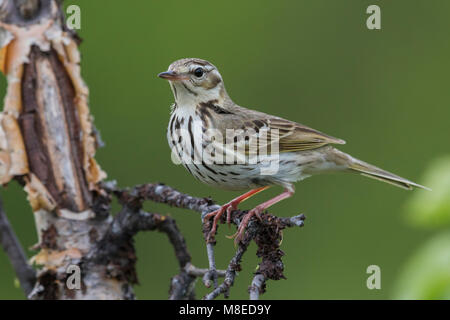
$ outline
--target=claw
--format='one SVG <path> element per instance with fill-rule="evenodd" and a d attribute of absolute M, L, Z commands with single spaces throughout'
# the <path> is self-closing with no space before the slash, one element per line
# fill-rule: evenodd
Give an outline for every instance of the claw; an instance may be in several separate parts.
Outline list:
<path fill-rule="evenodd" d="M 214 217 L 213 222 L 211 229 L 206 238 L 207 242 L 210 242 L 214 240 L 214 237 L 216 233 L 217 228 L 217 224 L 225 209 L 223 208 L 226 206 L 224 206 L 219 209 L 210 213 L 209 213 L 203 218 L 206 220 L 210 219 L 210 218 Z"/>
<path fill-rule="evenodd" d="M 214 217 L 213 224 L 209 233 L 208 232 L 207 240 L 208 242 L 213 240 L 217 230 L 217 226 L 219 222 L 221 217 L 226 210 L 227 212 L 227 222 L 230 226 L 231 216 L 231 212 L 237 208 L 236 204 L 232 202 L 231 202 L 224 205 L 219 209 L 208 214 L 203 218 L 207 220 L 213 217 Z"/>
<path fill-rule="evenodd" d="M 226 209 L 227 217 L 226 221 L 230 227 L 231 221 L 231 214 L 233 210 L 236 210 L 238 205 L 242 202 L 256 194 L 270 187 L 268 186 L 263 187 L 257 188 L 249 191 L 242 195 L 232 200 L 228 203 L 224 205 L 219 209 L 213 212 L 207 214 L 204 218 L 204 220 L 214 217 L 213 225 L 206 239 L 208 243 L 209 242 L 214 239 L 215 233 L 216 235 L 217 225 L 221 217 Z"/>
<path fill-rule="evenodd" d="M 243 238 L 245 233 L 245 231 L 252 217 L 255 216 L 260 220 L 258 221 L 262 221 L 261 213 L 263 212 L 262 208 L 258 207 L 256 207 L 248 212 L 243 218 L 239 226 L 238 231 L 232 236 L 228 238 L 232 239 L 234 238 L 235 247 Z"/>
<path fill-rule="evenodd" d="M 231 235 L 226 235 L 225 237 L 231 240 L 235 238 L 237 236 L 238 232 L 235 233 Z"/>
<path fill-rule="evenodd" d="M 229 228 L 231 228 L 231 214 L 234 209 L 235 208 L 232 208 L 231 206 L 227 208 L 227 218 L 226 220 Z"/>

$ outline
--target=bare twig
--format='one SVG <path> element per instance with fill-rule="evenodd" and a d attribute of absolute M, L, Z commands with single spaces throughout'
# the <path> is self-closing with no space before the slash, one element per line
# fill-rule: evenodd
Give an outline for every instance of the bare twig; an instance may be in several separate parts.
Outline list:
<path fill-rule="evenodd" d="M 138 185 L 131 189 L 122 190 L 117 188 L 114 182 L 102 183 L 102 187 L 111 192 L 116 194 L 116 195 L 122 203 L 126 203 L 132 206 L 137 206 L 141 205 L 143 201 L 149 200 L 160 203 L 164 203 L 168 205 L 180 208 L 189 209 L 204 214 L 205 214 L 221 207 L 217 205 L 209 198 L 197 198 L 180 192 L 169 186 L 162 184 L 150 184 Z"/>
<path fill-rule="evenodd" d="M 103 188 L 111 193 L 116 194 L 120 201 L 129 205 L 139 207 L 144 201 L 148 200 L 180 208 L 192 210 L 202 214 L 202 217 L 208 213 L 216 210 L 221 207 L 214 203 L 211 198 L 202 198 L 194 197 L 178 191 L 172 187 L 162 184 L 146 184 L 135 186 L 134 188 L 122 190 L 118 189 L 114 181 L 101 184 Z M 291 217 L 277 217 L 266 213 L 267 220 L 271 223 L 276 223 L 282 229 L 289 227 L 302 227 L 304 224 L 305 216 L 302 214 Z M 235 224 L 239 225 L 241 218 L 245 211 L 237 210 L 233 210 L 231 217 L 231 221 Z M 225 222 L 225 216 L 222 216 L 222 222 Z"/>
<path fill-rule="evenodd" d="M 212 243 L 208 243 L 206 244 L 207 250 L 207 255 L 209 263 L 209 271 L 204 275 L 203 282 L 206 287 L 209 288 L 211 287 L 211 281 L 213 282 L 214 288 L 217 288 L 218 284 L 218 276 L 216 268 L 215 258 L 214 251 L 214 244 Z"/>
<path fill-rule="evenodd" d="M 190 299 L 194 299 L 194 284 L 196 277 L 204 277 L 211 270 L 197 268 L 191 264 L 191 257 L 188 251 L 184 238 L 178 228 L 174 219 L 154 213 L 146 212 L 140 209 L 139 202 L 130 201 L 132 202 L 123 203 L 124 206 L 114 219 L 104 239 L 102 239 L 96 249 L 90 254 L 90 258 L 97 263 L 107 263 L 110 265 L 120 266 L 115 274 L 125 271 L 124 276 L 131 277 L 132 282 L 137 282 L 137 278 L 135 274 L 129 271 L 134 270 L 134 265 L 136 261 L 133 247 L 129 245 L 123 245 L 130 242 L 135 234 L 141 231 L 151 231 L 156 230 L 166 233 L 174 249 L 179 265 L 180 269 L 179 273 L 172 278 L 169 292 L 171 300 Z M 216 271 L 217 276 L 225 276 L 225 271 Z M 129 267 L 124 267 L 127 263 Z"/>
<path fill-rule="evenodd" d="M 217 287 L 217 275 L 214 253 L 214 243 L 207 243 L 207 250 L 209 265 L 209 269 L 204 275 L 203 280 L 206 287 L 210 287 L 213 280 L 214 290 L 203 298 L 208 300 L 213 299 L 223 293 L 227 297 L 230 289 L 234 282 L 237 273 L 240 269 L 240 262 L 251 241 L 255 240 L 258 246 L 257 255 L 262 258 L 258 272 L 264 281 L 258 290 L 258 294 L 264 291 L 264 284 L 266 279 L 272 279 L 276 280 L 284 278 L 283 272 L 284 266 L 281 259 L 284 254 L 279 248 L 282 230 L 288 227 L 301 227 L 304 223 L 305 216 L 301 214 L 293 217 L 281 218 L 266 213 L 261 220 L 251 219 L 243 239 L 238 245 L 237 251 L 228 266 L 223 283 Z M 149 200 L 199 212 L 203 218 L 206 214 L 219 208 L 210 198 L 197 198 L 180 192 L 168 186 L 161 184 L 147 184 L 137 186 L 131 189 L 119 190 L 113 182 L 103 184 L 103 188 L 109 192 L 115 194 L 123 205 L 137 209 L 141 208 L 144 201 Z M 231 215 L 231 222 L 238 226 L 246 212 L 239 210 L 234 210 Z M 208 234 L 211 227 L 211 220 L 203 221 L 203 233 Z M 177 284 L 182 281 L 176 279 Z M 225 222 L 224 217 L 221 222 Z"/>
<path fill-rule="evenodd" d="M 185 240 L 181 234 L 176 224 L 175 220 L 170 217 L 143 211 L 144 210 L 135 211 L 125 206 L 122 211 L 115 218 L 111 227 L 111 234 L 115 237 L 132 237 L 140 231 L 150 231 L 157 230 L 166 234 L 168 237 L 174 249 L 180 268 L 184 268 L 186 264 L 190 262 L 191 258 L 186 245 Z"/>
<path fill-rule="evenodd" d="M 29 265 L 25 254 L 21 245 L 8 220 L 3 208 L 2 200 L 0 198 L 0 242 L 10 261 L 14 269 L 23 290 L 27 296 L 33 289 L 36 279 L 36 274 L 33 268 Z"/>
<path fill-rule="evenodd" d="M 252 281 L 251 285 L 249 288 L 250 300 L 259 300 L 259 298 L 260 294 L 264 292 L 265 288 L 265 277 L 261 274 L 256 274 Z"/>
<path fill-rule="evenodd" d="M 202 268 L 198 268 L 193 265 L 189 263 L 190 264 L 187 264 L 185 268 L 187 273 L 192 276 L 199 277 L 204 277 L 210 270 L 211 269 Z M 225 277 L 226 273 L 226 270 L 216 270 L 218 278 L 219 277 Z"/>
<path fill-rule="evenodd" d="M 205 296 L 203 300 L 212 300 L 219 296 L 222 292 L 226 297 L 228 297 L 230 289 L 234 283 L 237 272 L 241 270 L 240 263 L 250 241 L 247 243 L 243 243 L 241 242 L 234 256 L 230 262 L 226 272 L 225 278 L 222 284 L 210 293 Z"/>
<path fill-rule="evenodd" d="M 84 264 L 86 268 L 100 264 L 109 266 L 109 272 L 116 277 L 124 277 L 131 283 L 136 283 L 138 282 L 135 270 L 136 257 L 133 242 L 134 235 L 141 231 L 151 231 L 156 230 L 166 233 L 174 249 L 175 253 L 180 269 L 180 273 L 172 278 L 171 282 L 170 295 L 170 299 L 184 299 L 193 298 L 191 287 L 196 277 L 188 273 L 186 267 L 190 265 L 191 257 L 187 249 L 186 243 L 175 222 L 172 218 L 154 213 L 146 212 L 137 207 L 132 207 L 125 204 L 121 211 L 116 215 L 104 237 L 99 242 L 91 251 L 85 260 Z"/>

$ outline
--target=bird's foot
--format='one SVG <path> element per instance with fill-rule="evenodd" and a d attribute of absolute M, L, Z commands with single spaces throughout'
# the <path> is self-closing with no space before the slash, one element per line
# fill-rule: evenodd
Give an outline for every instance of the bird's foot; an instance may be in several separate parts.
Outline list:
<path fill-rule="evenodd" d="M 227 212 L 227 222 L 229 226 L 231 222 L 231 215 L 232 211 L 237 209 L 237 204 L 239 204 L 232 201 L 224 205 L 219 209 L 210 213 L 207 214 L 204 218 L 205 221 L 214 217 L 213 222 L 211 229 L 206 238 L 207 243 L 208 242 L 213 242 L 217 229 L 217 225 L 225 211 Z"/>
<path fill-rule="evenodd" d="M 236 245 L 240 244 L 239 243 L 243 238 L 247 227 L 252 217 L 255 216 L 261 221 L 262 221 L 261 213 L 262 215 L 264 208 L 259 206 L 258 206 L 248 212 L 243 218 L 236 233 L 234 235 L 227 237 L 231 239 L 235 238 L 234 239 L 235 246 Z"/>

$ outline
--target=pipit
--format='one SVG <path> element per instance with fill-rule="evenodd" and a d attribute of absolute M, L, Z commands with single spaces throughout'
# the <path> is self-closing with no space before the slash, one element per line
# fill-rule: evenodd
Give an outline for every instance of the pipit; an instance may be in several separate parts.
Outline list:
<path fill-rule="evenodd" d="M 213 241 L 220 217 L 226 212 L 229 223 L 231 212 L 243 201 L 273 185 L 278 185 L 284 188 L 284 192 L 250 210 L 243 218 L 235 235 L 236 244 L 242 239 L 247 225 L 252 216 L 259 217 L 269 207 L 293 195 L 294 191 L 293 183 L 319 173 L 340 171 L 357 173 L 389 183 L 410 190 L 414 187 L 427 189 L 425 187 L 359 160 L 335 148 L 332 144 L 346 144 L 343 140 L 333 137 L 298 123 L 275 116 L 241 107 L 234 103 L 228 95 L 222 78 L 217 68 L 206 60 L 190 58 L 176 61 L 170 65 L 168 71 L 160 73 L 158 76 L 169 81 L 175 100 L 173 105 L 167 133 L 168 141 L 176 160 L 181 162 L 188 171 L 199 180 L 211 186 L 231 190 L 251 190 L 221 206 L 219 210 L 207 214 L 204 219 L 214 219 L 207 241 Z"/>

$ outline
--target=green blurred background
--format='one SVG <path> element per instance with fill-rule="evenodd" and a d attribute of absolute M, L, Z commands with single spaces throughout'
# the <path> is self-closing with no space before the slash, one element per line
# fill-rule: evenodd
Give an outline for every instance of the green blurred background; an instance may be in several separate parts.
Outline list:
<path fill-rule="evenodd" d="M 125 186 L 148 182 L 163 182 L 195 196 L 210 196 L 222 204 L 238 193 L 211 189 L 191 177 L 183 167 L 172 164 L 166 138 L 169 108 L 173 100 L 168 84 L 155 76 L 176 59 L 187 57 L 205 58 L 219 67 L 230 95 L 237 104 L 297 121 L 347 141 L 342 150 L 362 159 L 420 183 L 424 183 L 424 170 L 434 159 L 449 153 L 450 113 L 449 72 L 450 68 L 450 0 L 423 1 L 417 0 L 375 1 L 358 0 L 250 1 L 173 1 L 65 0 L 66 5 L 77 4 L 81 7 L 82 72 L 90 88 L 90 107 L 107 146 L 97 152 L 97 159 L 110 178 Z M 285 231 L 283 244 L 286 280 L 268 281 L 264 299 L 383 299 L 401 297 L 395 294 L 397 279 L 403 275 L 408 260 L 422 243 L 437 232 L 434 228 L 418 228 L 407 223 L 409 199 L 422 191 L 408 192 L 364 177 L 338 174 L 313 177 L 298 184 L 296 196 L 273 207 L 271 212 L 283 216 L 306 213 L 307 219 L 305 228 Z M 140 284 L 134 288 L 139 299 L 166 299 L 170 277 L 177 273 L 177 265 L 171 246 L 163 233 L 140 233 L 136 240 Z M 23 245 L 28 248 L 36 242 L 33 216 L 20 187 L 13 183 L 0 191 L 9 217 Z M 195 265 L 206 268 L 207 262 L 198 213 L 148 203 L 146 209 L 175 217 L 187 241 Z M 231 292 L 232 299 L 248 298 L 247 289 L 258 261 L 253 244 L 243 260 L 243 267 Z M 0 299 L 19 299 L 25 297 L 14 283 L 14 273 L 4 253 L 0 251 Z M 234 245 L 224 236 L 235 232 L 223 226 L 219 231 L 217 251 L 217 266 L 224 269 L 234 252 Z M 371 3 L 381 6 L 382 30 L 366 29 L 366 9 Z M 366 268 L 373 263 L 381 268 L 381 290 L 368 290 Z M 242 205 L 247 209 L 280 191 L 275 187 Z M 196 285 L 198 297 L 202 297 L 207 291 L 200 282 Z M 5 77 L 0 77 L 0 95 L 5 96 Z"/>

